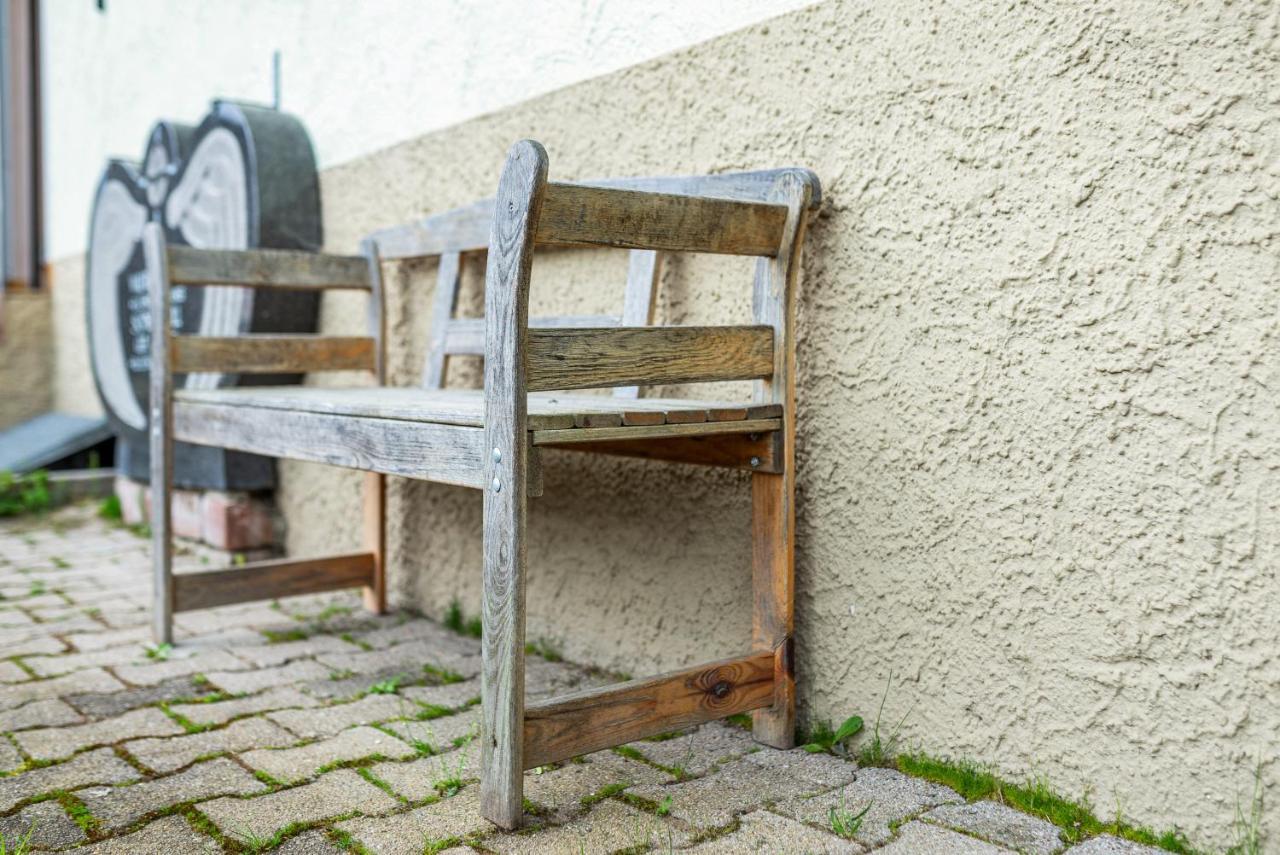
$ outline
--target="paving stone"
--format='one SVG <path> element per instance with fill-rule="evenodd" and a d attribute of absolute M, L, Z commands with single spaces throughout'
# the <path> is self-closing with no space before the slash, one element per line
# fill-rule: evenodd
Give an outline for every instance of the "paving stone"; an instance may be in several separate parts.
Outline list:
<path fill-rule="evenodd" d="M 248 664 L 229 653 L 221 650 L 207 650 L 191 656 L 171 658 L 167 660 L 148 662 L 144 664 L 126 665 L 114 668 L 114 673 L 122 680 L 137 685 L 154 685 L 169 679 L 198 673 L 234 671 L 249 668 Z"/>
<path fill-rule="evenodd" d="M 27 807 L 12 816 L 0 819 L 0 840 L 5 841 L 12 851 L 25 851 L 18 848 L 17 844 L 25 838 L 31 849 L 60 849 L 74 845 L 85 839 L 85 832 L 67 816 L 57 801 L 47 800 Z"/>
<path fill-rule="evenodd" d="M 272 750 L 268 749 L 249 751 L 241 755 L 241 760 L 254 768 L 266 772 L 278 780 L 291 783 L 311 778 L 322 767 L 335 762 L 354 760 L 376 755 L 393 758 L 406 758 L 416 753 L 412 747 L 376 728 L 361 726 L 344 731 L 334 737 L 296 748 Z"/>
<path fill-rule="evenodd" d="M 373 765 L 369 770 L 371 774 L 388 784 L 392 790 L 410 801 L 419 801 L 437 795 L 436 784 L 455 779 L 466 782 L 478 779 L 480 772 L 479 746 L 469 745 L 463 748 L 440 754 L 403 762 L 386 762 Z"/>
<path fill-rule="evenodd" d="M 348 833 L 360 843 L 379 855 L 420 855 L 426 843 L 464 837 L 493 830 L 494 826 L 480 816 L 478 799 L 479 787 L 469 787 L 458 794 L 429 805 L 392 816 L 374 819 L 353 819 L 338 823 L 335 827 Z M 542 851 L 558 851 L 553 848 Z"/>
<path fill-rule="evenodd" d="M 97 632 L 87 632 L 70 634 L 65 636 L 66 640 L 70 643 L 79 651 L 86 652 L 130 644 L 145 645 L 151 641 L 151 631 L 149 627 L 141 626 L 120 630 L 104 630 Z"/>
<path fill-rule="evenodd" d="M 216 633 L 228 626 L 251 627 L 255 629 L 270 628 L 283 630 L 297 627 L 297 623 L 289 620 L 287 616 L 263 603 L 254 603 L 185 612 L 175 615 L 175 627 L 179 628 L 184 635 L 195 636 Z"/>
<path fill-rule="evenodd" d="M 926 810 L 946 803 L 961 804 L 964 800 L 950 789 L 934 783 L 907 776 L 895 770 L 876 768 L 858 769 L 856 779 L 845 787 L 809 797 L 792 799 L 778 805 L 776 811 L 816 825 L 826 825 L 831 807 L 847 809 L 854 814 L 871 805 L 854 839 L 871 847 L 891 839 L 890 824 L 921 813 Z"/>
<path fill-rule="evenodd" d="M 302 686 L 304 691 L 319 698 L 340 701 L 353 700 L 368 693 L 375 685 L 393 680 L 399 685 L 417 680 L 428 681 L 429 677 L 420 673 L 416 677 L 403 668 L 389 668 L 381 671 L 332 678 L 346 673 L 327 669 L 325 678 L 307 683 Z"/>
<path fill-rule="evenodd" d="M 621 850 L 655 847 L 660 851 L 669 851 L 689 842 L 689 835 L 676 824 L 666 819 L 639 811 L 618 801 L 606 800 L 598 804 L 586 814 L 565 825 L 550 828 L 534 834 L 517 834 L 505 833 L 484 839 L 484 847 L 505 855 L 532 855 L 550 852 L 577 853 L 584 855 L 603 855 Z"/>
<path fill-rule="evenodd" d="M 336 671 L 350 671 L 360 674 L 396 669 L 415 677 L 423 674 L 423 665 L 449 669 L 466 678 L 474 677 L 480 671 L 480 656 L 478 652 L 467 652 L 461 655 L 454 649 L 420 641 L 414 641 L 378 650 L 349 655 L 339 656 L 330 654 L 317 657 L 318 661 Z"/>
<path fill-rule="evenodd" d="M 279 847 L 273 850 L 273 855 L 343 855 L 344 850 L 330 842 L 323 832 L 318 830 L 310 830 L 291 838 Z"/>
<path fill-rule="evenodd" d="M 352 726 L 378 723 L 395 718 L 413 717 L 423 709 L 412 701 L 395 695 L 373 694 L 353 702 L 318 708 L 283 711 L 268 713 L 266 717 L 303 738 L 311 738 L 332 736 Z"/>
<path fill-rule="evenodd" d="M 857 855 L 868 850 L 855 842 L 764 810 L 760 810 L 741 815 L 739 828 L 734 832 L 692 847 L 686 851 L 700 855 L 737 855 L 741 853 L 763 853 L 802 852 L 808 855 Z"/>
<path fill-rule="evenodd" d="M 565 821 L 584 811 L 583 800 L 598 794 L 607 788 L 627 787 L 642 784 L 658 785 L 670 780 L 669 776 L 658 770 L 641 763 L 620 758 L 626 765 L 587 762 L 566 764 L 556 769 L 537 774 L 531 772 L 524 775 L 524 796 L 552 813 L 556 822 Z"/>
<path fill-rule="evenodd" d="M 23 627 L 23 628 L 36 625 L 36 621 L 24 613 L 13 609 L 0 611 L 0 628 Z"/>
<path fill-rule="evenodd" d="M 235 718 L 260 712 L 292 708 L 306 708 L 318 706 L 317 700 L 293 688 L 285 687 L 237 699 L 207 703 L 174 704 L 169 708 L 196 724 L 221 724 Z"/>
<path fill-rule="evenodd" d="M 273 723 L 260 718 L 247 718 L 233 722 L 224 728 L 193 734 L 162 739 L 142 739 L 125 743 L 124 748 L 147 767 L 162 773 L 176 770 L 200 758 L 219 753 L 234 753 L 251 749 L 290 745 L 297 740 L 289 733 Z"/>
<path fill-rule="evenodd" d="M 67 695 L 65 699 L 75 707 L 90 716 L 101 718 L 118 715 L 126 711 L 167 701 L 197 697 L 212 690 L 206 685 L 198 684 L 189 676 L 166 681 L 152 686 L 130 688 L 124 691 L 76 694 Z"/>
<path fill-rule="evenodd" d="M 125 688 L 124 684 L 100 668 L 96 668 L 61 677 L 34 681 L 0 687 L 0 710 L 5 710 L 20 706 L 29 701 L 60 697 L 79 692 L 104 692 L 117 691 Z"/>
<path fill-rule="evenodd" d="M 14 683 L 26 681 L 32 679 L 32 675 L 14 662 L 5 660 L 0 660 L 0 683 Z"/>
<path fill-rule="evenodd" d="M 128 782 L 138 779 L 138 772 L 107 747 L 78 755 L 63 763 L 31 770 L 20 775 L 0 779 L 0 812 L 8 811 L 20 801 L 58 789 L 72 789 L 92 784 L 107 784 Z"/>
<path fill-rule="evenodd" d="M 170 776 L 127 786 L 90 788 L 76 793 L 108 830 L 121 828 L 152 812 L 186 801 L 197 801 L 220 795 L 242 795 L 265 791 L 268 787 L 230 759 L 214 759 Z"/>
<path fill-rule="evenodd" d="M 411 686 L 399 689 L 398 693 L 402 696 L 424 705 L 440 706 L 452 709 L 459 709 L 479 700 L 481 690 L 478 678 L 459 682 L 441 685 Z"/>
<path fill-rule="evenodd" d="M 24 762 L 22 757 L 16 748 L 6 739 L 0 736 L 0 772 L 11 770 L 20 767 Z"/>
<path fill-rule="evenodd" d="M 745 731 L 716 722 L 703 725 L 691 733 L 677 738 L 656 742 L 643 740 L 631 743 L 629 747 L 637 750 L 651 761 L 667 767 L 684 769 L 690 776 L 700 776 L 705 774 L 718 763 L 735 759 L 759 747 Z"/>
<path fill-rule="evenodd" d="M 0 656 L 6 657 L 57 654 L 64 652 L 67 646 L 50 635 L 42 635 L 15 641 L 7 645 L 0 645 Z"/>
<path fill-rule="evenodd" d="M 395 810 L 402 803 L 349 769 L 340 769 L 322 776 L 312 783 L 247 799 L 223 797 L 203 803 L 197 808 L 226 835 L 243 841 L 250 837 L 267 838 L 280 828 L 295 822 L 313 822 L 357 811 L 367 815 L 375 815 Z M 391 820 L 376 820 L 381 825 Z M 421 851 L 420 844 L 415 854 Z"/>
<path fill-rule="evenodd" d="M 260 667 L 280 665 L 292 660 L 312 657 L 320 654 L 345 655 L 362 652 L 360 647 L 333 636 L 324 635 L 293 641 L 260 644 L 235 649 L 235 655 Z"/>
<path fill-rule="evenodd" d="M 1110 835 L 1103 834 L 1082 842 L 1066 850 L 1066 855 L 1163 855 L 1164 850 L 1126 840 Z"/>
<path fill-rule="evenodd" d="M 109 667 L 147 662 L 145 648 L 135 644 L 130 644 L 125 646 L 111 647 L 93 651 L 50 656 L 30 656 L 23 660 L 38 675 L 42 677 L 58 676 L 92 667 Z"/>
<path fill-rule="evenodd" d="M 932 855 L 1000 855 L 1011 851 L 960 833 L 919 821 L 912 821 L 899 828 L 896 838 L 892 842 L 876 851 L 885 855 L 918 855 L 923 852 Z"/>
<path fill-rule="evenodd" d="M 856 763 L 825 753 L 809 753 L 801 749 L 782 751 L 769 748 L 762 748 L 745 756 L 746 760 L 757 765 L 795 775 L 824 788 L 843 786 L 853 781 L 857 773 Z"/>
<path fill-rule="evenodd" d="M 471 740 L 478 735 L 481 721 L 480 709 L 472 708 L 456 714 L 424 721 L 394 721 L 385 723 L 383 727 L 411 744 L 422 742 L 428 745 L 436 752 L 451 750 L 456 744 L 457 740 Z"/>
<path fill-rule="evenodd" d="M 3 718 L 3 729 L 11 731 L 18 731 L 34 727 L 52 727 L 83 722 L 85 717 L 61 699 L 49 699 L 41 701 L 34 701 L 11 711 L 6 712 Z"/>
<path fill-rule="evenodd" d="M 157 708 L 143 708 L 112 718 L 86 724 L 53 728 L 44 728 L 19 732 L 14 738 L 22 749 L 35 759 L 52 759 L 68 756 L 85 747 L 103 744 L 111 744 L 122 740 L 145 736 L 163 736 L 184 733 L 183 728 Z"/>
<path fill-rule="evenodd" d="M 971 803 L 942 805 L 921 817 L 940 824 L 1031 855 L 1053 855 L 1064 848 L 1058 828 L 1045 820 L 1022 813 L 1005 805 L 985 800 Z"/>
<path fill-rule="evenodd" d="M 155 820 L 134 833 L 110 839 L 75 850 L 76 855 L 169 855 L 173 853 L 221 853 L 223 848 L 216 841 L 194 830 L 183 817 L 174 815 Z"/>
<path fill-rule="evenodd" d="M 768 804 L 773 800 L 797 798 L 812 794 L 820 788 L 811 783 L 783 771 L 765 768 L 740 759 L 723 765 L 703 778 L 662 786 L 638 786 L 631 792 L 655 803 L 661 803 L 669 795 L 672 800 L 670 815 L 701 829 L 718 828 L 731 824 L 736 815 Z"/>
<path fill-rule="evenodd" d="M 206 676 L 212 684 L 231 694 L 251 693 L 288 684 L 306 681 L 323 679 L 329 676 L 331 669 L 312 660 L 300 660 L 282 666 L 246 671 L 206 672 Z"/>
<path fill-rule="evenodd" d="M 357 637 L 360 642 L 379 649 L 411 641 L 426 641 L 439 648 L 455 650 L 459 655 L 478 655 L 481 651 L 480 640 L 460 635 L 430 620 L 423 618 L 411 618 L 400 623 L 359 633 Z"/>

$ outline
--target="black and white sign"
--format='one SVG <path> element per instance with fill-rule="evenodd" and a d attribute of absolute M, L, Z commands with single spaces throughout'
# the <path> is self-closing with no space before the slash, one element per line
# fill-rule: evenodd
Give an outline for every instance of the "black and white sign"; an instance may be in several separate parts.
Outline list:
<path fill-rule="evenodd" d="M 198 127 L 160 121 L 149 135 L 142 163 L 110 160 L 99 183 L 91 219 L 86 300 L 91 360 L 98 391 L 112 425 L 122 439 L 122 470 L 139 479 L 147 478 L 148 370 L 151 346 L 148 286 L 140 240 L 145 222 L 160 222 L 170 242 L 202 248 L 237 249 L 254 247 L 319 250 L 322 240 L 319 191 L 313 151 L 306 130 L 296 118 L 272 109 L 218 100 Z M 309 332 L 315 329 L 319 299 L 313 294 L 230 287 L 178 287 L 172 293 L 174 331 L 179 333 L 225 336 L 254 332 Z M 273 472 L 270 460 L 211 448 L 180 445 L 175 456 L 175 482 L 181 486 L 226 489 L 254 489 L 273 486 Z M 177 378 L 180 388 L 197 389 L 236 385 L 276 385 L 298 379 L 293 377 L 196 373 Z"/>

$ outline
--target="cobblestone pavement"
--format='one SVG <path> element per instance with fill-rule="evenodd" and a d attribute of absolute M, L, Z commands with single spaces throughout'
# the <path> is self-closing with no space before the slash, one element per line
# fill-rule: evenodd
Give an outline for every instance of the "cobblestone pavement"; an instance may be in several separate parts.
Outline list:
<path fill-rule="evenodd" d="M 384 853 L 604 853 L 678 850 L 699 853 L 997 853 L 1137 853 L 1151 851 L 1104 836 L 1067 850 L 1054 826 L 991 802 L 968 804 L 947 788 L 884 769 L 862 769 L 830 755 L 760 749 L 740 727 L 718 723 L 527 774 L 528 830 L 504 834 L 478 817 L 478 641 L 406 613 L 377 618 L 360 611 L 356 595 L 309 597 L 180 614 L 176 647 L 147 652 L 148 546 L 138 535 L 100 521 L 87 508 L 70 508 L 39 521 L 0 522 L 0 832 L 10 852 L 26 836 L 31 849 L 100 853 L 274 852 L 307 855 L 346 851 Z M 538 697 L 601 682 L 602 677 L 577 666 L 532 658 L 528 670 L 529 694 Z M 859 827 L 845 838 L 832 832 L 832 811 L 855 814 L 870 805 Z M 178 569 L 204 566 L 215 558 L 186 550 Z"/>

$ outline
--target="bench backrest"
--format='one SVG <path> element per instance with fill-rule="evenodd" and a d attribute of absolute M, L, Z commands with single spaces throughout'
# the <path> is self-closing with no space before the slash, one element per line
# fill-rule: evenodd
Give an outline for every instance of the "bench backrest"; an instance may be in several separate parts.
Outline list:
<path fill-rule="evenodd" d="M 444 386 L 449 356 L 485 354 L 484 318 L 455 318 L 462 271 L 468 257 L 489 249 L 493 199 L 488 199 L 412 223 L 380 230 L 369 236 L 365 251 L 374 251 L 379 261 L 438 256 L 439 266 L 431 329 L 422 377 L 423 388 L 438 389 Z M 810 209 L 816 208 L 820 201 L 817 180 L 810 171 L 795 168 L 706 176 L 611 179 L 575 182 L 578 186 L 623 189 L 666 194 L 761 202 L 776 201 L 777 188 L 787 177 L 795 177 L 813 188 Z M 623 303 L 620 314 L 529 317 L 529 327 L 558 329 L 649 326 L 652 322 L 657 281 L 661 273 L 662 253 L 651 249 L 631 249 Z M 778 326 L 760 300 L 756 294 L 756 323 Z M 612 389 L 616 397 L 635 398 L 640 393 L 637 386 L 616 386 Z"/>

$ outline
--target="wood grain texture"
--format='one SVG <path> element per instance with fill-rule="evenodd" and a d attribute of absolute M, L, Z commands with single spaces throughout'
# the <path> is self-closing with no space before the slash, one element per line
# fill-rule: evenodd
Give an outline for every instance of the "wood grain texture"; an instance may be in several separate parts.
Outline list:
<path fill-rule="evenodd" d="M 734 434 L 763 433 L 782 429 L 782 419 L 774 418 L 727 422 L 705 422 L 690 424 L 669 424 L 646 426 L 602 428 L 580 428 L 557 430 L 540 430 L 532 432 L 534 446 L 573 444 L 602 441 L 660 439 L 682 436 L 699 436 L 719 434 Z"/>
<path fill-rule="evenodd" d="M 171 335 L 171 289 L 163 230 L 158 223 L 149 223 L 144 227 L 143 238 L 144 259 L 150 289 L 151 343 L 149 386 L 151 515 L 150 519 L 153 572 L 152 626 L 155 644 L 168 644 L 173 642 L 172 623 L 174 600 L 172 569 L 171 499 L 174 442 L 173 433 L 172 372 L 168 345 Z"/>
<path fill-rule="evenodd" d="M 641 458 L 645 459 L 737 469 L 754 472 L 777 472 L 781 470 L 780 443 L 774 440 L 780 434 L 775 431 L 767 434 L 719 434 L 696 436 L 679 436 L 657 439 L 599 441 L 541 446 L 546 448 Z"/>
<path fill-rule="evenodd" d="M 624 294 L 624 304 L 620 325 L 626 327 L 639 327 L 652 325 L 658 283 L 661 273 L 663 255 L 653 250 L 632 250 L 629 254 L 628 274 Z M 613 394 L 616 398 L 635 399 L 639 397 L 639 385 L 614 387 Z"/>
<path fill-rule="evenodd" d="M 792 173 L 780 176 L 773 191 L 776 200 L 786 205 L 788 214 L 779 250 L 774 257 L 757 260 L 753 292 L 755 320 L 773 327 L 776 335 L 775 365 L 770 377 L 755 382 L 752 396 L 756 402 L 780 404 L 783 408 L 782 473 L 758 474 L 752 476 L 753 646 L 774 652 L 776 673 L 774 703 L 770 708 L 753 713 L 753 734 L 758 741 L 779 749 L 794 746 L 795 720 L 794 646 L 795 420 L 795 305 L 802 246 L 809 208 L 817 185 L 808 175 Z"/>
<path fill-rule="evenodd" d="M 449 328 L 455 311 L 462 268 L 462 255 L 456 252 L 447 252 L 440 256 L 437 274 L 436 290 L 433 302 L 430 333 L 423 372 L 422 385 L 425 389 L 435 390 L 443 388 L 446 377 L 448 351 L 446 345 Z"/>
<path fill-rule="evenodd" d="M 377 231 L 372 236 L 379 244 L 383 257 L 389 259 L 438 255 L 449 252 L 468 252 L 488 249 L 494 201 L 490 198 L 427 217 L 419 221 Z M 573 182 L 582 186 L 618 189 L 743 201 L 776 202 L 775 188 L 780 179 L 790 176 L 809 183 L 813 190 L 810 201 L 811 209 L 820 204 L 820 189 L 816 177 L 808 169 L 788 167 L 779 169 L 709 175 L 607 178 Z"/>
<path fill-rule="evenodd" d="M 173 372 L 213 371 L 235 373 L 302 373 L 318 371 L 361 370 L 376 371 L 378 367 L 377 340 L 369 337 L 325 337 L 309 335 L 259 334 L 230 337 L 195 336 L 174 336 L 170 342 Z"/>
<path fill-rule="evenodd" d="M 362 257 L 365 259 L 370 287 L 369 297 L 367 302 L 366 321 L 368 333 L 374 342 L 374 360 L 373 371 L 376 382 L 381 385 L 385 383 L 387 350 L 385 297 L 380 255 L 374 242 L 367 239 L 361 242 Z"/>
<path fill-rule="evenodd" d="M 366 610 L 378 615 L 386 613 L 386 521 L 385 517 L 386 499 L 386 475 L 376 472 L 365 472 L 362 487 L 362 545 L 373 558 L 372 573 L 362 592 L 363 603 Z"/>
<path fill-rule="evenodd" d="M 453 389 L 430 391 L 408 387 L 331 387 L 285 386 L 281 387 L 233 387 L 205 390 L 175 390 L 175 399 L 180 402 L 297 411 L 479 427 L 484 425 L 484 398 L 481 390 Z M 776 419 L 782 415 L 781 405 L 673 398 L 645 398 L 630 400 L 595 394 L 562 392 L 558 393 L 536 393 L 528 395 L 526 423 L 529 430 L 563 429 L 620 416 L 623 426 L 647 426 L 718 421 Z M 732 426 L 714 430 L 738 430 Z"/>
<path fill-rule="evenodd" d="M 538 142 L 518 141 L 510 150 L 497 190 L 486 272 L 485 450 L 488 484 L 484 489 L 482 692 L 483 700 L 481 814 L 502 828 L 518 828 L 523 818 L 523 767 L 525 597 L 527 501 L 524 482 L 527 476 L 527 401 L 524 352 L 528 327 L 528 297 L 534 241 L 546 188 L 547 155 Z"/>
<path fill-rule="evenodd" d="M 174 575 L 175 611 L 186 611 L 244 602 L 266 600 L 295 595 L 345 589 L 371 585 L 376 570 L 374 554 L 366 552 L 296 560 L 287 559 L 257 562 L 230 569 Z"/>
<path fill-rule="evenodd" d="M 550 183 L 547 189 L 536 240 L 541 244 L 594 246 L 759 256 L 776 254 L 787 214 L 786 208 L 772 204 L 566 184 Z"/>
<path fill-rule="evenodd" d="M 769 705 L 773 698 L 774 663 L 772 654 L 756 653 L 604 688 L 594 689 L 530 705 L 524 717 L 525 768 L 532 768 L 665 732 Z"/>
<path fill-rule="evenodd" d="M 206 404 L 178 403 L 174 409 L 174 435 L 179 440 L 218 447 L 478 488 L 482 485 L 484 468 L 483 431 L 478 428 L 299 412 Z"/>
<path fill-rule="evenodd" d="M 368 264 L 363 256 L 343 256 L 301 251 L 256 249 L 252 250 L 209 250 L 171 244 L 167 253 L 171 282 L 177 284 L 218 285 L 245 285 L 253 287 L 305 290 L 328 289 L 353 289 L 366 290 L 370 288 Z"/>
<path fill-rule="evenodd" d="M 770 374 L 774 369 L 773 328 L 761 326 L 725 326 L 721 327 L 643 327 L 576 329 L 538 329 L 529 331 L 527 353 L 528 387 L 532 391 L 752 379 Z"/>

